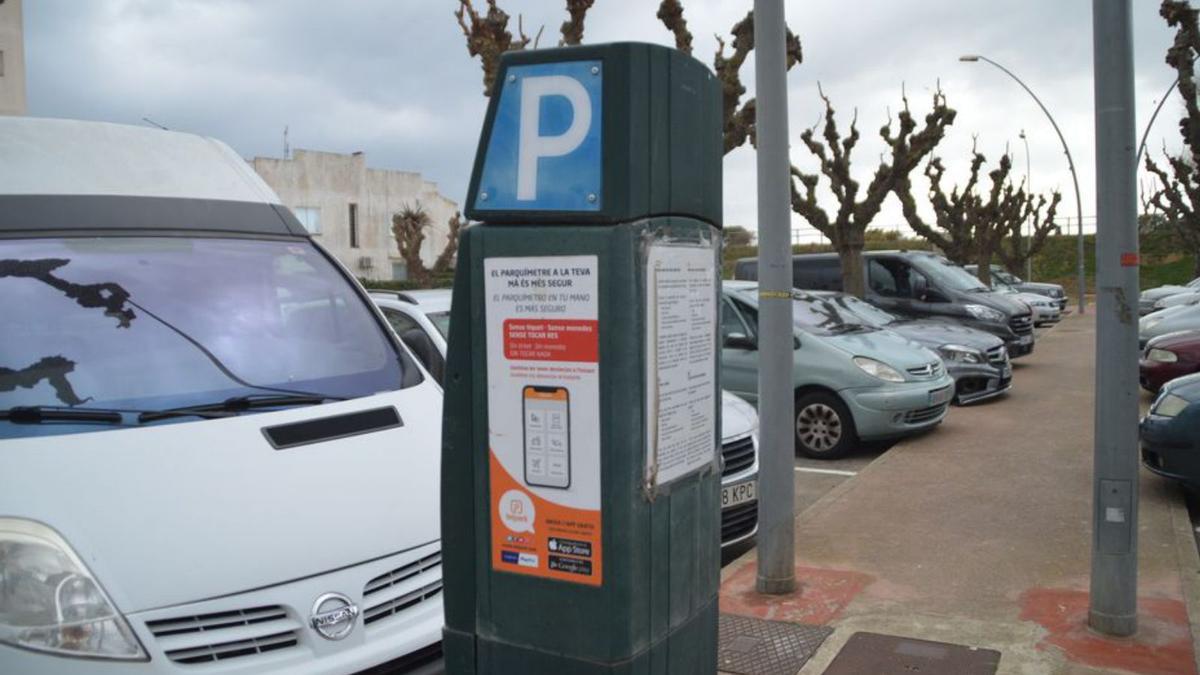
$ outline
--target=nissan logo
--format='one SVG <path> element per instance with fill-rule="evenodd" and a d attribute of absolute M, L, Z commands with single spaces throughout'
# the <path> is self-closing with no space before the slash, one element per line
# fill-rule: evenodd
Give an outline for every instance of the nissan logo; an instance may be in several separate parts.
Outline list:
<path fill-rule="evenodd" d="M 345 638 L 352 631 L 361 610 L 345 595 L 333 591 L 319 596 L 313 604 L 310 622 L 313 629 L 320 635 L 329 640 L 339 640 Z"/>

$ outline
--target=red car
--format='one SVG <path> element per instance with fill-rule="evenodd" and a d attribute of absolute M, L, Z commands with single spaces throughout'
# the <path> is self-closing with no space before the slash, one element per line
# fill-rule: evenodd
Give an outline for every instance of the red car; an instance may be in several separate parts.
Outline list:
<path fill-rule="evenodd" d="M 1140 360 L 1140 381 L 1143 388 L 1151 392 L 1157 392 L 1166 382 L 1184 375 L 1200 372 L 1200 329 L 1166 334 L 1153 339 L 1148 342 Z"/>

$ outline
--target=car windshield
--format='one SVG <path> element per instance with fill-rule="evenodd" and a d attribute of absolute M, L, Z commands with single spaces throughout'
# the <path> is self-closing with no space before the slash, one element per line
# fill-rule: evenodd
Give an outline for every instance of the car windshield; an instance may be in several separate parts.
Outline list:
<path fill-rule="evenodd" d="M 1020 278 L 1005 271 L 999 270 L 992 270 L 991 274 L 993 279 L 997 279 L 1009 286 L 1011 286 L 1023 283 Z"/>
<path fill-rule="evenodd" d="M 936 283 L 949 289 L 964 292 L 985 292 L 989 290 L 979 279 L 962 268 L 943 258 L 923 257 L 917 265 L 918 269 L 933 279 Z"/>
<path fill-rule="evenodd" d="M 427 313 L 427 316 L 444 339 L 448 339 L 448 335 L 450 324 L 450 313 L 446 311 L 444 312 L 435 312 Z"/>
<path fill-rule="evenodd" d="M 822 336 L 836 335 L 859 332 L 874 331 L 875 327 L 840 305 L 834 297 L 817 297 L 806 294 L 794 293 L 793 320 L 796 326 L 809 333 Z"/>
<path fill-rule="evenodd" d="M 881 328 L 899 321 L 897 317 L 860 299 L 849 295 L 838 295 L 827 298 L 841 309 L 852 314 L 862 322 Z"/>
<path fill-rule="evenodd" d="M 24 407 L 45 407 L 139 411 L 212 404 L 235 397 L 293 394 L 349 399 L 405 386 L 405 364 L 366 304 L 330 262 L 313 245 L 302 241 L 169 237 L 108 237 L 17 240 L 0 240 L 0 378 L 0 412 Z M 0 437 L 109 429 L 115 426 L 67 424 L 35 425 L 0 421 Z"/>

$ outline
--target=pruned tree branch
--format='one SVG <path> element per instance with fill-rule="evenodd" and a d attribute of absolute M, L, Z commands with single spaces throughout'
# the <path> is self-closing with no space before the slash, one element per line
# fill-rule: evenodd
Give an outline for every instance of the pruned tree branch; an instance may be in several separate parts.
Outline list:
<path fill-rule="evenodd" d="M 495 76 L 499 67 L 500 57 L 504 52 L 524 50 L 531 40 L 524 32 L 520 17 L 518 17 L 518 29 L 519 39 L 514 39 L 512 34 L 508 29 L 509 15 L 499 8 L 495 0 L 487 0 L 487 13 L 481 16 L 474 7 L 471 0 L 459 0 L 459 8 L 453 13 L 465 37 L 469 54 L 480 58 L 483 74 L 484 96 L 492 95 Z M 582 32 L 582 17 L 579 24 Z"/>
<path fill-rule="evenodd" d="M 683 15 L 683 7 L 678 0 L 662 0 L 657 13 L 657 17 L 675 37 L 675 48 L 691 56 L 693 36 L 688 29 L 686 20 Z"/>
<path fill-rule="evenodd" d="M 596 0 L 566 0 L 566 8 L 570 18 L 561 25 L 560 30 L 562 37 L 559 42 L 559 46 L 571 46 L 581 44 L 584 34 L 584 22 L 587 13 Z"/>
<path fill-rule="evenodd" d="M 444 275 L 455 267 L 457 248 L 460 231 L 465 224 L 460 212 L 456 212 L 448 221 L 448 237 L 446 245 L 435 261 L 431 272 L 437 276 Z"/>
<path fill-rule="evenodd" d="M 419 202 L 411 205 L 404 204 L 400 212 L 393 214 L 392 221 L 392 231 L 401 257 L 405 262 L 409 278 L 422 283 L 428 280 L 429 272 L 421 258 L 421 248 L 425 239 L 425 231 L 432 223 L 431 218 Z"/>

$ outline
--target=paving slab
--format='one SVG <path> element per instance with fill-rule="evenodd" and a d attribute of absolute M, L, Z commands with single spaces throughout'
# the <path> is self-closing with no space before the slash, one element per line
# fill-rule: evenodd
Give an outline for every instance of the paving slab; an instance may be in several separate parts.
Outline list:
<path fill-rule="evenodd" d="M 1200 565 L 1180 487 L 1144 471 L 1140 479 L 1139 633 L 1128 640 L 1105 639 L 1086 628 L 1091 539 L 1094 322 L 1091 315 L 1073 315 L 1040 337 L 1034 354 L 1016 362 L 1013 392 L 1007 398 L 972 407 L 955 408 L 936 432 L 901 443 L 803 510 L 796 523 L 798 594 L 770 597 L 754 594 L 755 562 L 753 550 L 722 570 L 721 611 L 777 620 L 824 623 L 836 629 L 801 673 L 821 674 L 853 633 L 865 631 L 1000 651 L 999 673 L 1197 673 L 1193 628 L 1200 596 Z"/>

